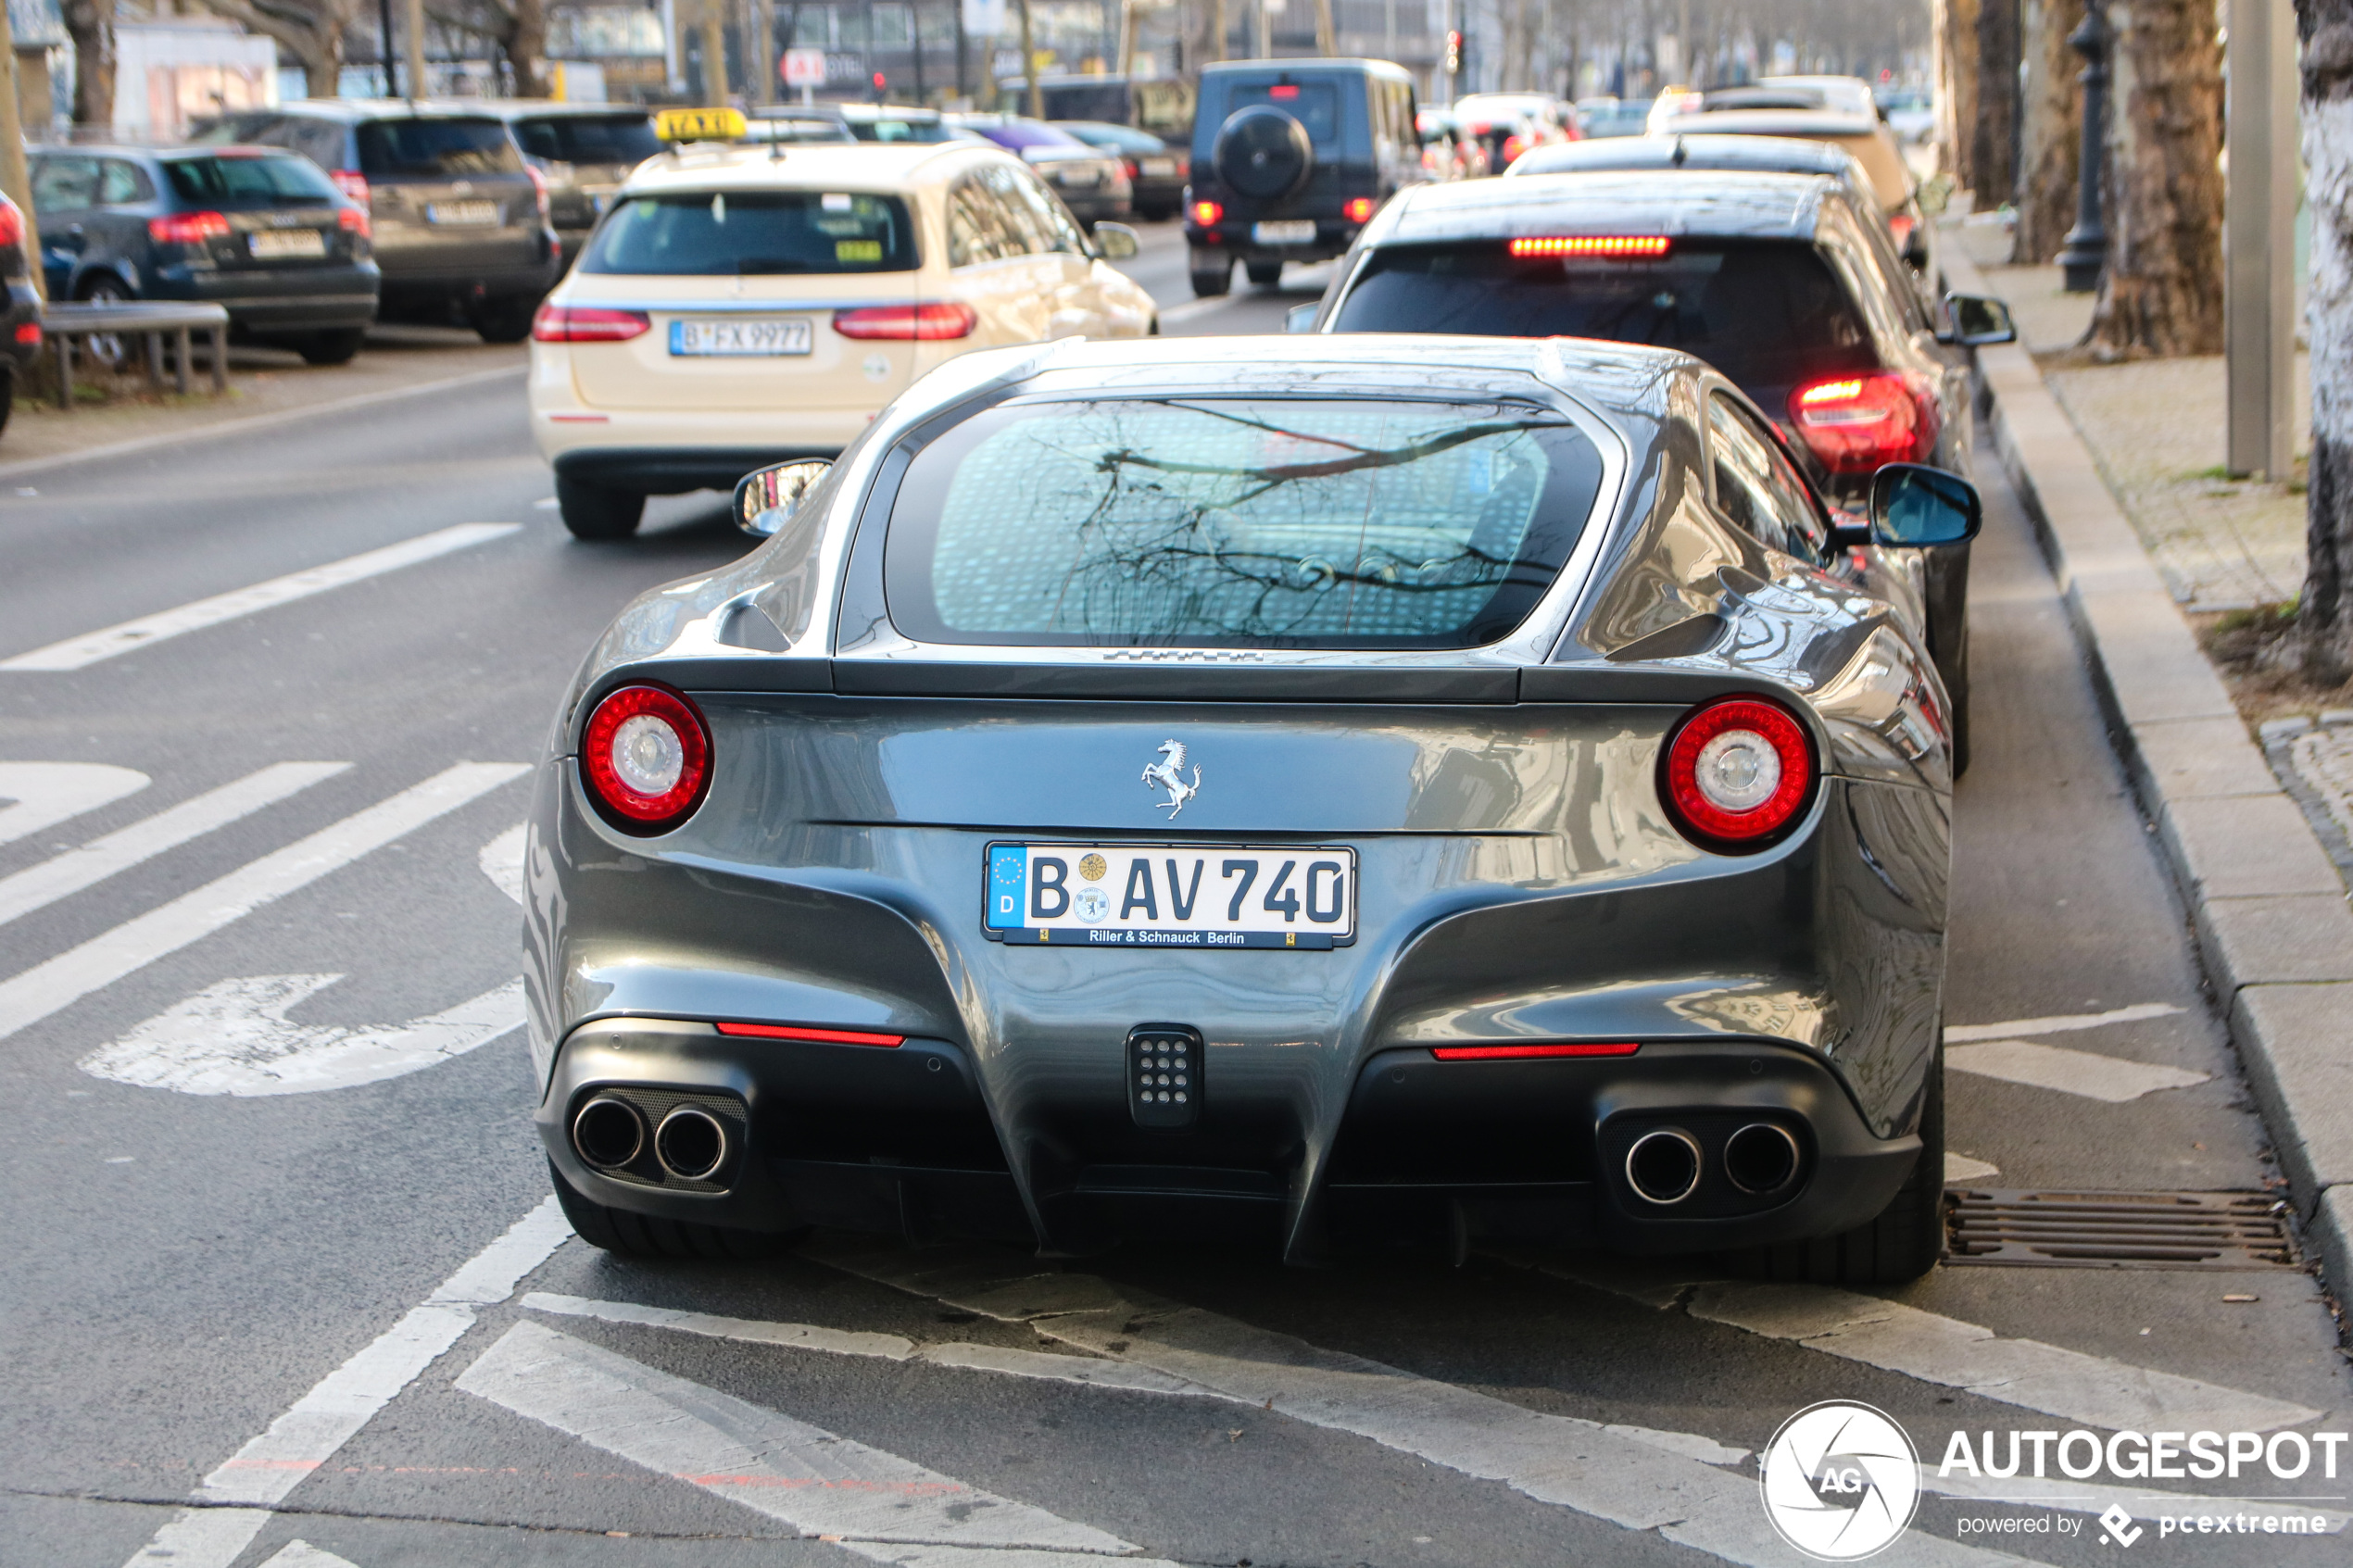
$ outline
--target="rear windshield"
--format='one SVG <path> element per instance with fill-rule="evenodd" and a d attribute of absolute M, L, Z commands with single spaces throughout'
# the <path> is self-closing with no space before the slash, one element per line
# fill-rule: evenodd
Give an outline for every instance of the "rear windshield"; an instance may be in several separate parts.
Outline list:
<path fill-rule="evenodd" d="M 520 158 L 504 124 L 495 119 L 420 119 L 374 120 L 359 126 L 358 136 L 362 172 L 373 176 L 429 178 L 522 172 Z"/>
<path fill-rule="evenodd" d="M 649 119 L 642 114 L 612 117 L 562 116 L 516 121 L 514 132 L 524 151 L 536 157 L 577 164 L 635 164 L 661 152 L 663 146 Z"/>
<path fill-rule="evenodd" d="M 183 202 L 217 207 L 333 202 L 339 193 L 322 172 L 304 157 L 279 156 L 237 156 L 165 160 L 163 167 L 175 194 Z"/>
<path fill-rule="evenodd" d="M 858 141 L 892 144 L 937 144 L 963 139 L 957 131 L 937 119 L 922 117 L 908 118 L 852 118 L 847 121 L 851 133 Z"/>
<path fill-rule="evenodd" d="M 1814 246 L 1797 242 L 1692 241 L 1677 238 L 1666 257 L 1649 260 L 1510 257 L 1504 242 L 1382 248 L 1339 310 L 1335 330 L 1596 338 L 1682 350 L 1708 361 L 1743 388 L 1775 386 L 1816 376 L 1878 368 L 1866 324 Z"/>
<path fill-rule="evenodd" d="M 1514 628 L 1542 596 L 1585 526 L 1599 492 L 1603 464 L 1589 439 L 1554 414 L 1505 404 L 1208 398 L 1014 405 L 977 414 L 923 448 L 906 473 L 893 508 L 885 564 L 889 611 L 900 631 L 923 641 L 990 645 L 1454 648 L 1491 643 Z"/>
<path fill-rule="evenodd" d="M 582 272 L 646 275 L 736 275 L 911 271 L 918 263 L 906 206 L 896 196 L 798 192 L 736 192 L 634 196 L 618 207 L 598 229 L 578 264 Z"/>
<path fill-rule="evenodd" d="M 1279 83 L 1234 83 L 1227 87 L 1227 114 L 1253 105 L 1271 104 L 1300 121 L 1314 144 L 1325 144 L 1338 138 L 1339 94 L 1331 82 Z"/>

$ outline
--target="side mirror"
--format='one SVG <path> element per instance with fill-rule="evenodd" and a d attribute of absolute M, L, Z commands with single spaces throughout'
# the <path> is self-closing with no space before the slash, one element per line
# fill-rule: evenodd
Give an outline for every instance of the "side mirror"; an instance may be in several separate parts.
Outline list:
<path fill-rule="evenodd" d="M 1285 331 L 1289 333 L 1306 333 L 1315 332 L 1316 315 L 1320 306 L 1319 301 L 1290 307 L 1285 314 Z"/>
<path fill-rule="evenodd" d="M 1139 251 L 1139 237 L 1134 229 L 1125 224 L 1101 220 L 1094 228 L 1094 240 L 1098 255 L 1105 260 L 1116 261 L 1133 258 Z"/>
<path fill-rule="evenodd" d="M 1967 347 L 2016 342 L 2017 332 L 2009 308 L 2004 301 L 1989 296 L 1955 293 L 1946 295 L 1944 304 L 1952 341 Z"/>
<path fill-rule="evenodd" d="M 807 493 L 824 478 L 832 465 L 824 460 L 801 460 L 761 469 L 746 476 L 736 487 L 733 514 L 739 529 L 754 537 L 766 538 L 777 533 Z"/>
<path fill-rule="evenodd" d="M 1974 486 L 1952 473 L 1918 464 L 1896 463 L 1883 466 L 1873 475 L 1869 506 L 1873 542 L 1882 546 L 1920 547 L 1960 543 L 1974 537 L 1982 525 L 1982 501 Z"/>

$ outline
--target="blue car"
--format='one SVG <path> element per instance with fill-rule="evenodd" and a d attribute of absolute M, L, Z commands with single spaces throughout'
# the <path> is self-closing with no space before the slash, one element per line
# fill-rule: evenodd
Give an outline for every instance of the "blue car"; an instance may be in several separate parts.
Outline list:
<path fill-rule="evenodd" d="M 95 145 L 34 149 L 31 178 L 43 269 L 50 299 L 71 301 L 153 300 L 216 303 L 226 307 L 238 338 L 296 349 L 312 364 L 337 364 L 353 358 L 376 313 L 380 286 L 368 208 L 346 196 L 320 169 L 297 154 L 275 148 L 230 146 L 160 150 Z"/>

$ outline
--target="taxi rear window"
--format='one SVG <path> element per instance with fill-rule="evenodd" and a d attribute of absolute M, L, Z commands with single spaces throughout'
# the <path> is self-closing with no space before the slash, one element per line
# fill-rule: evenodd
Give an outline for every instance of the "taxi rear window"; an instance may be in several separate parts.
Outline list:
<path fill-rule="evenodd" d="M 1604 471 L 1598 451 L 1577 427 L 1534 406 L 1371 399 L 1182 398 L 1007 405 L 975 415 L 931 442 L 912 461 L 894 500 L 884 562 L 890 618 L 906 635 L 939 644 L 1443 649 L 1480 646 L 1508 633 L 1541 599 L 1588 522 Z"/>
<path fill-rule="evenodd" d="M 908 271 L 918 266 L 912 229 L 905 204 L 896 196 L 807 192 L 728 192 L 635 195 L 618 205 L 594 236 L 578 265 L 583 272 L 638 275 L 749 275 Z"/>

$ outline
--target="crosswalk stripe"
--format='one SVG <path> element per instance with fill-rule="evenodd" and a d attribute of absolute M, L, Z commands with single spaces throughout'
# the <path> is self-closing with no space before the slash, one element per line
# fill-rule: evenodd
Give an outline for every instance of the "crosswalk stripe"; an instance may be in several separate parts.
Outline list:
<path fill-rule="evenodd" d="M 529 771 L 522 764 L 462 763 L 280 850 L 271 853 L 0 984 L 0 1038 L 6 1038 L 69 1006 L 82 997 L 393 841 Z"/>
<path fill-rule="evenodd" d="M 1944 1064 L 1952 1070 L 2112 1103 L 2125 1103 L 2153 1092 L 2191 1086 L 2208 1081 L 2209 1073 L 2133 1060 L 2017 1039 L 2001 1039 L 1947 1047 Z"/>
<path fill-rule="evenodd" d="M 108 764 L 34 761 L 0 763 L 0 845 L 12 842 L 145 788 L 150 782 L 148 775 L 131 769 Z"/>
<path fill-rule="evenodd" d="M 0 672 L 54 672 L 76 671 L 130 651 L 346 585 L 518 532 L 521 524 L 479 522 L 460 524 L 120 623 L 0 660 Z"/>
<path fill-rule="evenodd" d="M 966 1484 L 897 1456 L 669 1374 L 529 1321 L 515 1324 L 455 1380 L 455 1387 L 629 1461 L 881 1562 L 907 1561 L 893 1546 L 927 1546 L 926 1563 L 983 1562 L 1008 1549 L 1124 1557 L 1139 1549 L 1109 1533 Z M 940 1548 L 993 1549 L 988 1558 L 942 1554 Z"/>
<path fill-rule="evenodd" d="M 352 766 L 345 762 L 289 762 L 274 764 L 0 880 L 0 924 L 6 924 L 289 797 Z"/>

